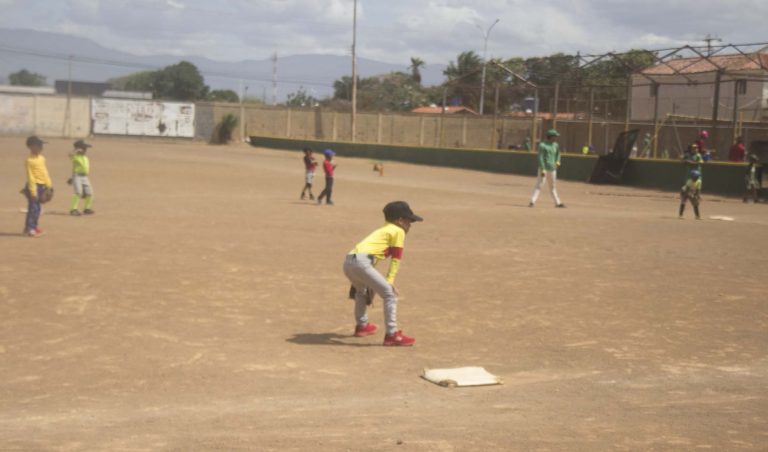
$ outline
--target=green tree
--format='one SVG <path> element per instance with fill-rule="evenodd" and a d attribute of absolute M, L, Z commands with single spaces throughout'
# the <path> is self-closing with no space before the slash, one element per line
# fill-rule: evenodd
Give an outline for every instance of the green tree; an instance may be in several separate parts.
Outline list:
<path fill-rule="evenodd" d="M 394 72 L 388 74 L 366 78 L 359 80 L 357 90 L 358 107 L 362 110 L 375 111 L 408 111 L 414 108 L 425 104 L 428 99 L 424 89 L 413 80 L 412 74 L 400 72 Z M 346 76 L 334 82 L 334 93 L 333 102 L 326 102 L 325 104 L 340 107 L 351 99 L 351 77 Z"/>
<path fill-rule="evenodd" d="M 299 89 L 295 92 L 287 95 L 286 105 L 294 107 L 312 107 L 318 104 L 318 100 L 312 96 L 308 94 L 304 87 L 299 87 Z"/>
<path fill-rule="evenodd" d="M 185 61 L 155 71 L 145 71 L 136 73 L 123 77 L 110 80 L 114 88 L 135 91 L 151 91 L 155 98 L 190 101 L 208 99 L 209 87 L 204 83 L 204 79 L 194 64 Z"/>
<path fill-rule="evenodd" d="M 416 85 L 421 85 L 422 80 L 422 76 L 420 70 L 425 66 L 425 62 L 421 59 L 417 57 L 410 57 L 411 64 L 409 68 L 411 72 L 411 77 L 413 81 Z"/>
<path fill-rule="evenodd" d="M 31 72 L 25 69 L 10 74 L 9 77 L 10 84 L 16 86 L 46 86 L 46 77 L 42 75 L 37 73 Z"/>
<path fill-rule="evenodd" d="M 215 102 L 219 102 L 238 103 L 240 102 L 239 96 L 232 90 L 212 90 L 208 95 L 208 100 Z"/>
<path fill-rule="evenodd" d="M 143 71 L 121 77 L 108 80 L 113 89 L 130 91 L 151 92 L 153 91 L 153 78 L 156 71 Z"/>
<path fill-rule="evenodd" d="M 451 85 L 448 93 L 450 97 L 457 98 L 463 106 L 465 106 L 476 109 L 479 103 L 479 94 L 481 83 L 481 75 L 483 63 L 482 58 L 473 51 L 467 51 L 459 54 L 455 62 L 450 62 L 448 66 L 444 71 L 444 75 L 450 80 L 446 81 Z"/>
<path fill-rule="evenodd" d="M 167 98 L 177 100 L 192 101 L 207 98 L 209 88 L 204 83 L 203 77 L 194 64 L 184 61 L 174 65 L 168 66 L 157 72 L 153 78 L 153 95 L 157 98 Z"/>
<path fill-rule="evenodd" d="M 344 76 L 340 79 L 335 81 L 333 85 L 334 90 L 334 94 L 333 98 L 340 100 L 351 100 L 352 84 L 352 78 L 349 76 Z"/>

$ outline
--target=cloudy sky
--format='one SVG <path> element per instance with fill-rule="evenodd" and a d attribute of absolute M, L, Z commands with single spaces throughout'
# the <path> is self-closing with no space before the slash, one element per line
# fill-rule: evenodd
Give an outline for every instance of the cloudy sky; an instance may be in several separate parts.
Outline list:
<path fill-rule="evenodd" d="M 501 57 L 547 55 L 555 52 L 592 53 L 633 48 L 662 48 L 689 43 L 698 44 L 708 34 L 718 35 L 724 43 L 751 43 L 768 41 L 765 20 L 768 16 L 768 0 L 572 0 L 358 0 L 358 56 L 396 64 L 407 64 L 410 57 L 417 56 L 430 63 L 446 64 L 462 51 L 473 50 L 482 54 L 485 30 L 498 18 L 499 22 L 491 31 L 488 41 L 488 56 Z M 0 0 L 0 28 L 22 28 L 65 33 L 94 40 L 104 46 L 140 55 L 167 54 L 204 56 L 219 60 L 265 59 L 275 51 L 282 55 L 318 53 L 343 55 L 349 53 L 352 33 L 352 0 Z"/>

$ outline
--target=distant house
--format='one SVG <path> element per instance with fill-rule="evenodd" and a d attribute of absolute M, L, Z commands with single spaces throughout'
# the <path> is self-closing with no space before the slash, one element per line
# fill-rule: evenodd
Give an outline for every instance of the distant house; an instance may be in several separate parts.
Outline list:
<path fill-rule="evenodd" d="M 0 85 L 0 93 L 5 94 L 13 94 L 52 95 L 56 93 L 53 87 L 46 86 L 34 87 L 29 86 L 9 85 Z"/>
<path fill-rule="evenodd" d="M 652 120 L 655 116 L 658 100 L 658 117 L 661 121 L 668 114 L 673 114 L 708 119 L 713 117 L 716 92 L 716 82 L 719 77 L 718 120 L 733 120 L 735 106 L 738 115 L 745 120 L 761 120 L 766 118 L 768 105 L 768 47 L 757 52 L 746 54 L 713 55 L 706 58 L 700 57 L 671 59 L 647 68 L 632 76 L 631 114 L 632 120 Z"/>
<path fill-rule="evenodd" d="M 111 89 L 110 83 L 80 81 L 56 80 L 54 84 L 55 90 L 57 94 L 64 95 L 70 94 L 74 96 L 91 97 L 101 97 L 105 91 Z"/>
<path fill-rule="evenodd" d="M 478 115 L 478 113 L 471 109 L 467 107 L 461 106 L 445 106 L 445 114 L 473 115 Z M 425 107 L 419 107 L 411 110 L 412 113 L 429 114 L 443 114 L 443 107 L 439 106 L 432 105 Z"/>

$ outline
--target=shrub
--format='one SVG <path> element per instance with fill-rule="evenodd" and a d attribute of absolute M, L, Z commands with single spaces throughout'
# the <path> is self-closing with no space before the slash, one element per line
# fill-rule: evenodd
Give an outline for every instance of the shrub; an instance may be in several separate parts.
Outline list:
<path fill-rule="evenodd" d="M 217 128 L 216 137 L 216 142 L 221 144 L 225 144 L 232 140 L 233 133 L 238 126 L 239 120 L 237 116 L 231 113 L 226 113 L 223 117 Z"/>

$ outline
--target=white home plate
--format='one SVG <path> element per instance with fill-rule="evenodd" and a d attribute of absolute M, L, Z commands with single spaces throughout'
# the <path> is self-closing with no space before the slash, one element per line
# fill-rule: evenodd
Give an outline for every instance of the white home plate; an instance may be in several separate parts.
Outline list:
<path fill-rule="evenodd" d="M 724 216 L 714 215 L 716 216 L 710 216 L 709 218 L 713 220 L 730 221 L 734 221 L 734 217 Z"/>
<path fill-rule="evenodd" d="M 442 386 L 450 387 L 492 385 L 503 384 L 502 379 L 488 372 L 482 367 L 461 367 L 463 368 L 441 369 L 424 369 L 422 377 L 429 381 Z"/>

